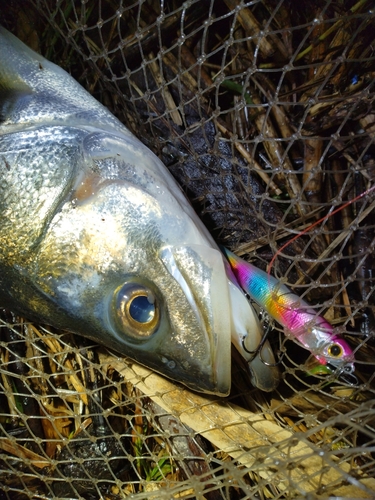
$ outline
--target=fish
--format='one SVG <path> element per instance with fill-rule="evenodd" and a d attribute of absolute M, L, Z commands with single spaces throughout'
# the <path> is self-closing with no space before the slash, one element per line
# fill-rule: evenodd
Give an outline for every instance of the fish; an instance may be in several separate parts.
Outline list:
<path fill-rule="evenodd" d="M 353 351 L 347 342 L 340 336 L 335 333 L 331 324 L 323 317 L 317 314 L 314 308 L 292 291 L 284 284 L 271 275 L 239 257 L 229 250 L 223 247 L 222 251 L 227 257 L 237 281 L 246 293 L 264 310 L 283 327 L 286 335 L 311 352 L 321 365 L 326 366 L 333 371 L 342 372 L 350 377 L 355 369 L 354 363 L 355 359 Z M 244 344 L 246 349 L 246 338 Z"/>
<path fill-rule="evenodd" d="M 4 28 L 0 30 L 0 305 L 31 320 L 85 336 L 100 344 L 196 391 L 224 396 L 229 393 L 231 385 L 231 342 L 243 353 L 254 386 L 270 392 L 277 386 L 279 376 L 277 371 L 248 356 L 242 345 L 242 339 L 246 337 L 252 346 L 257 346 L 262 335 L 257 316 L 235 279 L 221 251 L 164 164 L 113 115 L 62 69 L 29 48 Z M 271 347 L 267 344 L 263 350 L 270 361 L 274 360 Z"/>

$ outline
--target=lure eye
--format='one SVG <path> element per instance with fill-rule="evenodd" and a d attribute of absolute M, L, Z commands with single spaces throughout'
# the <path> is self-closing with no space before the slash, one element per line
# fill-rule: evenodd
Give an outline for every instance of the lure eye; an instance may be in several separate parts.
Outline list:
<path fill-rule="evenodd" d="M 160 320 L 160 312 L 158 304 L 154 294 L 151 289 L 138 283 L 132 282 L 125 284 L 116 290 L 114 296 L 112 313 L 114 313 L 116 325 L 123 331 L 132 337 L 138 339 L 145 339 L 151 336 L 157 330 Z"/>
<path fill-rule="evenodd" d="M 334 358 L 338 358 L 342 357 L 343 353 L 343 348 L 338 344 L 332 344 L 328 349 L 328 355 Z"/>

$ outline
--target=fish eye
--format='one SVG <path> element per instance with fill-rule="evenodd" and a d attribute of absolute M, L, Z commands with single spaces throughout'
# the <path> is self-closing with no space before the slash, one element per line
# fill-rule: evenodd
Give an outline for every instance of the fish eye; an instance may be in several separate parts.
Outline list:
<path fill-rule="evenodd" d="M 343 355 L 343 351 L 342 347 L 338 344 L 332 344 L 328 349 L 328 355 L 332 357 L 337 358 L 341 357 Z"/>
<path fill-rule="evenodd" d="M 158 302 L 154 294 L 151 289 L 141 284 L 134 282 L 127 282 L 115 291 L 114 298 L 112 305 L 112 310 L 117 327 L 132 337 L 137 339 L 148 338 L 157 330 L 160 320 L 160 312 Z"/>

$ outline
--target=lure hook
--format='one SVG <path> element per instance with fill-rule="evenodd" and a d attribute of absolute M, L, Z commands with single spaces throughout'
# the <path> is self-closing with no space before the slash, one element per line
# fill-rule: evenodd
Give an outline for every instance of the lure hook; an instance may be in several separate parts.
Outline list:
<path fill-rule="evenodd" d="M 268 367 L 274 367 L 279 366 L 281 362 L 284 355 L 283 353 L 276 363 L 270 363 L 262 357 L 262 351 L 265 344 L 268 339 L 271 329 L 270 325 L 268 325 L 262 336 L 262 337 L 256 349 L 254 350 L 250 350 L 246 347 L 245 343 L 246 337 L 242 338 L 242 346 L 245 352 L 253 356 L 246 362 L 251 362 L 258 356 L 263 364 Z"/>
<path fill-rule="evenodd" d="M 328 362 L 327 366 L 333 373 L 337 373 L 338 377 L 349 385 L 354 387 L 359 385 L 359 381 L 355 374 L 354 373 L 355 368 L 354 365 L 347 365 L 343 367 L 339 368 L 336 366 Z"/>

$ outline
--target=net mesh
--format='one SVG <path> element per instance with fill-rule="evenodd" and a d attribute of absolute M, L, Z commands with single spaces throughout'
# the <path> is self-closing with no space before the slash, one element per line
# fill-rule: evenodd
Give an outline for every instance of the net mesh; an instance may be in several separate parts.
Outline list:
<path fill-rule="evenodd" d="M 279 252 L 271 271 L 312 304 L 343 334 L 355 351 L 357 385 L 330 376 L 311 364 L 310 354 L 284 335 L 280 327 L 263 315 L 271 328 L 271 344 L 280 361 L 281 382 L 278 389 L 267 395 L 252 387 L 241 364 L 234 362 L 232 395 L 223 399 L 195 394 L 126 359 L 120 358 L 82 338 L 41 325 L 32 324 L 4 308 L 0 325 L 0 498 L 12 500 L 66 498 L 208 499 L 375 498 L 374 300 L 373 255 L 375 241 L 372 191 L 321 222 Z M 375 121 L 374 95 L 375 55 L 373 2 L 320 0 L 301 2 L 268 0 L 244 2 L 237 0 L 138 1 L 104 0 L 39 0 L 15 2 L 0 6 L 1 22 L 25 42 L 67 70 L 161 158 L 177 180 L 217 241 L 264 269 L 280 247 L 348 200 L 352 200 L 373 186 Z"/>

